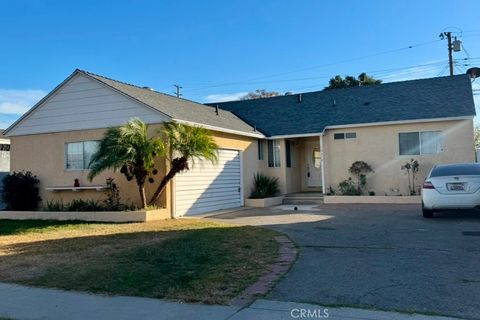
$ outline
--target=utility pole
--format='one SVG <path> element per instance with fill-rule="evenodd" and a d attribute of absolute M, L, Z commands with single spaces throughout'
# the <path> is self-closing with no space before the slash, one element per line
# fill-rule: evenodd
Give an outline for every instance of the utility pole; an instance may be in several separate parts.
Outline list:
<path fill-rule="evenodd" d="M 448 44 L 449 69 L 450 76 L 454 75 L 453 63 L 453 59 L 452 52 L 454 51 L 456 52 L 461 51 L 461 40 L 457 40 L 456 36 L 452 44 L 452 36 L 451 32 L 443 32 L 438 36 L 443 40 L 446 36 Z"/>
<path fill-rule="evenodd" d="M 176 89 L 174 93 L 178 99 L 179 98 L 183 95 L 180 92 L 180 91 L 183 87 L 179 85 L 175 84 L 174 85 L 174 86 Z"/>
<path fill-rule="evenodd" d="M 452 50 L 451 33 L 452 32 L 445 32 L 446 38 L 447 36 L 448 46 L 449 66 L 450 77 L 451 76 L 453 76 L 453 63 Z"/>

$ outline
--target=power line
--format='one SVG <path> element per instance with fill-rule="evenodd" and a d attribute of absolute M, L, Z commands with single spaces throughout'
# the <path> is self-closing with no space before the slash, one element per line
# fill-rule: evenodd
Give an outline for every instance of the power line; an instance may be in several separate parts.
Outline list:
<path fill-rule="evenodd" d="M 252 81 L 265 79 L 279 76 L 289 74 L 301 72 L 345 63 L 366 59 L 378 56 L 397 52 L 415 48 L 427 45 L 441 41 L 442 40 L 433 40 L 435 41 L 430 41 L 407 46 L 399 48 L 376 53 L 372 54 L 349 59 L 342 60 L 326 64 L 312 66 L 300 68 L 285 72 L 262 76 L 244 80 L 225 83 L 205 85 L 201 85 L 197 88 L 185 89 L 189 92 L 196 89 L 206 89 L 227 86 L 236 85 Z"/>
<path fill-rule="evenodd" d="M 430 63 L 415 65 L 385 69 L 369 70 L 364 71 L 371 75 L 378 76 L 396 71 L 406 70 L 416 68 L 423 68 L 415 72 L 416 73 L 422 72 L 438 68 L 438 66 L 446 63 L 444 60 Z M 236 87 L 256 84 L 275 83 L 281 83 L 306 81 L 311 80 L 329 79 L 333 76 L 317 76 L 313 77 L 296 78 L 288 79 L 271 80 L 259 81 L 253 81 L 241 83 L 237 84 Z M 193 89 L 189 92 L 195 92 L 202 91 L 208 89 Z M 224 86 L 229 86 L 228 84 Z"/>

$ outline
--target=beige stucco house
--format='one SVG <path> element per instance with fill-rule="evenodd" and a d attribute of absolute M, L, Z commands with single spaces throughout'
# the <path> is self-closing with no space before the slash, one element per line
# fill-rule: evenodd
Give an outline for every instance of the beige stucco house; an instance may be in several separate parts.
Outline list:
<path fill-rule="evenodd" d="M 338 183 L 349 177 L 348 168 L 354 161 L 363 160 L 370 164 L 375 171 L 367 176 L 367 188 L 379 195 L 408 194 L 407 178 L 401 167 L 410 157 L 420 161 L 420 182 L 435 162 L 474 162 L 473 137 L 473 118 L 475 112 L 470 81 L 467 76 L 459 76 L 417 80 L 363 87 L 314 92 L 260 99 L 204 105 L 157 92 L 147 87 L 141 87 L 121 82 L 76 69 L 70 76 L 4 132 L 11 140 L 11 171 L 30 170 L 41 180 L 41 195 L 43 200 L 60 199 L 66 202 L 74 198 L 101 199 L 106 177 L 113 177 L 120 186 L 122 201 L 139 203 L 135 182 L 128 182 L 120 173 L 105 172 L 91 182 L 87 180 L 89 159 L 106 128 L 123 124 L 132 117 L 138 117 L 149 124 L 152 135 L 159 130 L 164 122 L 173 120 L 190 125 L 202 126 L 210 130 L 219 146 L 219 162 L 216 166 L 200 161 L 189 171 L 177 176 L 162 196 L 159 204 L 164 206 L 176 216 L 197 214 L 214 210 L 242 206 L 250 193 L 255 172 L 259 172 L 278 177 L 282 194 L 304 191 L 328 192 L 337 189 Z M 161 159 L 157 165 L 161 175 L 169 164 Z M 75 178 L 79 180 L 80 188 L 73 188 Z M 147 188 L 147 193 L 151 193 L 156 183 Z"/>

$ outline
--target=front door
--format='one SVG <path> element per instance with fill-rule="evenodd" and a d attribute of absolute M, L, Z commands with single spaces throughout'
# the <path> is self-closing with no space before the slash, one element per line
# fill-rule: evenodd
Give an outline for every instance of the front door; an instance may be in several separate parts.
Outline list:
<path fill-rule="evenodd" d="M 307 177 L 306 178 L 307 183 L 307 187 L 318 187 L 322 186 L 321 171 L 321 155 L 319 146 L 318 142 L 312 141 L 314 142 L 307 142 L 305 145 L 306 172 Z"/>

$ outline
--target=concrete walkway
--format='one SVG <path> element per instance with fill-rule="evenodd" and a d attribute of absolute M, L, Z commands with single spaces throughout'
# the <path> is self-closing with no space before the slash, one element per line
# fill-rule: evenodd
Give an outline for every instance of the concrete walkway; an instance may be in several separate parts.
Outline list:
<path fill-rule="evenodd" d="M 11 319 L 55 319 L 84 320 L 110 319 L 121 320 L 126 319 L 145 320 L 150 319 L 161 320 L 165 319 L 224 320 L 234 320 L 317 319 L 352 320 L 450 320 L 455 318 L 403 314 L 399 313 L 347 308 L 324 308 L 318 305 L 262 300 L 258 300 L 248 307 L 242 309 L 226 306 L 213 306 L 172 302 L 146 298 L 115 296 L 103 296 L 49 289 L 34 288 L 16 285 L 0 283 L 0 318 L 5 317 Z"/>

